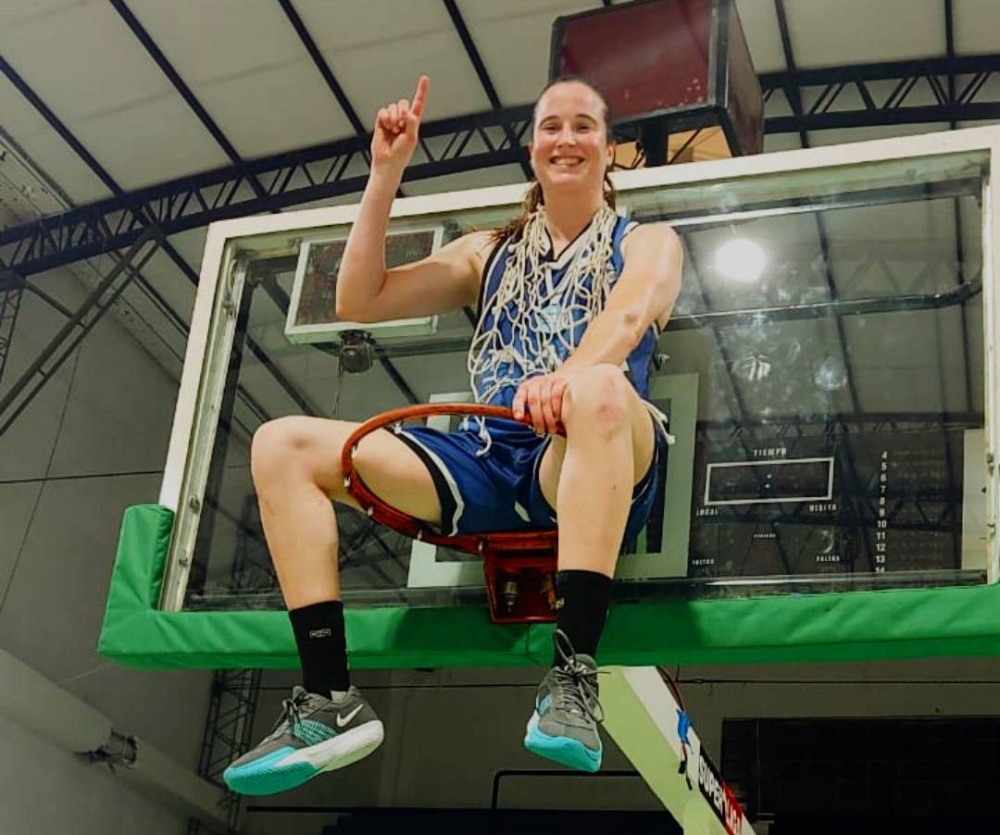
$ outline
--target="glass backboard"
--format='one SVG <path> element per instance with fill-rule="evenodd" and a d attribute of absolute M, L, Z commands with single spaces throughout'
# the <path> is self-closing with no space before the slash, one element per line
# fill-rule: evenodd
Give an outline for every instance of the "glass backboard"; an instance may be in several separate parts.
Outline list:
<path fill-rule="evenodd" d="M 668 222 L 680 233 L 685 253 L 682 293 L 659 346 L 650 399 L 669 416 L 677 441 L 666 462 L 666 485 L 646 530 L 620 560 L 616 599 L 641 603 L 743 600 L 886 589 L 944 589 L 986 585 L 995 579 L 992 528 L 994 490 L 988 453 L 995 435 L 995 363 L 988 362 L 995 325 L 993 247 L 996 237 L 989 173 L 998 131 L 980 130 L 625 173 L 619 176 L 619 211 L 643 222 Z M 160 504 L 175 513 L 158 609 L 176 612 L 282 611 L 283 606 L 261 528 L 249 467 L 250 440 L 260 424 L 283 415 L 302 414 L 356 421 L 405 404 L 468 397 L 467 357 L 475 311 L 462 309 L 388 338 L 365 325 L 368 364 L 344 361 L 345 342 L 331 315 L 330 279 L 357 207 L 343 207 L 221 223 L 210 234 L 188 360 Z M 411 541 L 346 507 L 339 512 L 343 596 L 349 608 L 483 608 L 482 570 L 477 558 Z M 523 189 L 505 187 L 398 201 L 390 224 L 390 244 L 409 254 L 432 250 L 472 230 L 495 228 L 517 212 Z"/>

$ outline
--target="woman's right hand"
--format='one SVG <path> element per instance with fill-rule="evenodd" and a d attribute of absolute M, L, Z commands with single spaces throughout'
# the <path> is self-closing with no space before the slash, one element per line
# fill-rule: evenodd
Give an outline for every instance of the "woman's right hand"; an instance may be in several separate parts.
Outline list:
<path fill-rule="evenodd" d="M 420 76 L 412 103 L 403 98 L 380 109 L 377 115 L 371 145 L 372 163 L 373 169 L 377 167 L 389 167 L 397 169 L 400 174 L 410 160 L 417 143 L 419 126 L 423 114 L 429 82 L 428 76 Z"/>

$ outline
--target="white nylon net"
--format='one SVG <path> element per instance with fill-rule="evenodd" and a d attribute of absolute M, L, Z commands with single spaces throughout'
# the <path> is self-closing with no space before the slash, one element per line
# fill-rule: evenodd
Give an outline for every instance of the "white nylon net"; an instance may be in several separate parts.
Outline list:
<path fill-rule="evenodd" d="M 553 278 L 553 264 L 547 259 L 549 239 L 545 225 L 544 206 L 537 209 L 530 217 L 519 240 L 509 254 L 496 292 L 486 300 L 469 349 L 468 368 L 477 403 L 490 403 L 506 387 L 516 388 L 526 378 L 553 372 L 577 347 L 587 324 L 603 309 L 610 291 L 613 236 L 618 216 L 606 203 L 600 208 L 581 238 L 573 243 L 575 253 L 562 276 Z"/>

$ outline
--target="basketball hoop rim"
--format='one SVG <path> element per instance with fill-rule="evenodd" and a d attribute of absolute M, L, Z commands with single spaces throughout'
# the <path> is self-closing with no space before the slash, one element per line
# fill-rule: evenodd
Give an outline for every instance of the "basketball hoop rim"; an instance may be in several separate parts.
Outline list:
<path fill-rule="evenodd" d="M 348 436 L 342 451 L 342 468 L 345 488 L 367 515 L 375 521 L 416 540 L 446 547 L 463 552 L 482 555 L 486 550 L 499 551 L 556 551 L 557 528 L 447 535 L 434 530 L 429 524 L 391 506 L 371 490 L 354 468 L 354 455 L 361 441 L 374 432 L 411 419 L 423 417 L 460 415 L 468 417 L 495 418 L 516 422 L 510 409 L 505 407 L 464 402 L 419 404 L 389 410 L 364 421 Z"/>

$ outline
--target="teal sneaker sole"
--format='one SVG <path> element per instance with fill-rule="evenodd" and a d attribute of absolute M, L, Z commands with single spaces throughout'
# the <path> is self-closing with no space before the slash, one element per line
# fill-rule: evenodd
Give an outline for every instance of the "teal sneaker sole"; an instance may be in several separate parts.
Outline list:
<path fill-rule="evenodd" d="M 602 758 L 602 749 L 592 750 L 576 740 L 565 737 L 554 737 L 546 734 L 538 729 L 539 716 L 535 712 L 528 724 L 524 744 L 525 748 L 530 752 L 549 760 L 573 769 L 591 773 L 595 773 L 600 770 Z"/>
<path fill-rule="evenodd" d="M 228 767 L 222 776 L 226 784 L 233 792 L 248 796 L 258 796 L 274 794 L 298 788 L 319 774 L 348 766 L 368 756 L 378 748 L 384 737 L 384 730 L 381 721 L 372 721 L 340 736 L 307 748 L 296 750 L 290 747 L 279 749 L 259 759 L 234 767 Z"/>
<path fill-rule="evenodd" d="M 322 771 L 306 762 L 296 762 L 282 764 L 281 760 L 288 758 L 292 750 L 276 752 L 279 756 L 272 755 L 240 767 L 227 769 L 223 775 L 224 781 L 231 790 L 241 795 L 256 796 L 275 794 L 299 787 Z"/>

